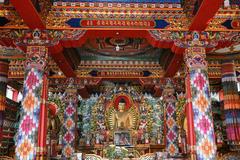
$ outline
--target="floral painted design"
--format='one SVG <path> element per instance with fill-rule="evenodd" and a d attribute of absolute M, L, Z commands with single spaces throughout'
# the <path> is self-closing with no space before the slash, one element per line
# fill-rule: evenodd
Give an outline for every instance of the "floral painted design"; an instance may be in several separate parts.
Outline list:
<path fill-rule="evenodd" d="M 18 145 L 16 149 L 17 153 L 17 154 L 20 160 L 28 160 L 33 159 L 34 151 L 34 146 L 31 142 L 30 140 L 25 139 L 19 146 Z"/>
<path fill-rule="evenodd" d="M 64 136 L 64 140 L 68 143 L 70 143 L 74 140 L 74 136 L 71 132 L 67 132 Z"/>
<path fill-rule="evenodd" d="M 29 92 L 31 93 L 28 93 L 26 97 L 24 99 L 23 103 L 23 107 L 26 112 L 33 112 L 34 108 L 36 104 L 37 100 L 33 94 L 34 93 Z"/>
<path fill-rule="evenodd" d="M 75 123 L 72 119 L 68 118 L 65 123 L 65 127 L 69 130 L 71 130 L 74 126 L 75 128 Z"/>
<path fill-rule="evenodd" d="M 68 116 L 72 116 L 74 114 L 76 110 L 75 109 L 72 105 L 69 105 L 66 109 L 65 111 Z"/>
<path fill-rule="evenodd" d="M 206 83 L 205 77 L 204 79 L 203 75 L 199 74 L 198 73 L 194 80 L 194 82 L 195 86 L 201 90 L 203 90 L 204 87 Z"/>
<path fill-rule="evenodd" d="M 74 150 L 70 145 L 66 145 L 68 146 L 65 146 L 63 152 L 66 157 L 71 157 L 74 152 Z"/>
<path fill-rule="evenodd" d="M 200 149 L 200 150 L 204 156 L 203 155 L 203 159 L 205 157 L 211 157 L 211 159 L 214 153 L 213 151 L 216 149 L 212 143 L 206 139 L 205 139 L 199 147 L 199 148 L 196 149 Z"/>
<path fill-rule="evenodd" d="M 198 105 L 200 110 L 202 111 L 200 112 L 204 112 L 208 107 L 209 103 L 207 99 L 206 100 L 205 96 L 202 95 L 204 94 L 200 94 L 197 100 L 196 101 L 196 105 Z"/>
<path fill-rule="evenodd" d="M 35 132 L 36 126 L 36 125 L 33 120 L 33 118 L 28 115 L 26 116 L 25 116 L 20 126 L 21 130 L 22 131 L 24 135 L 30 135 L 34 130 Z"/>
<path fill-rule="evenodd" d="M 30 71 L 28 76 L 25 82 L 28 88 L 31 90 L 38 86 L 40 81 L 39 80 L 38 78 L 33 71 Z"/>
<path fill-rule="evenodd" d="M 199 129 L 202 133 L 203 131 L 203 134 L 207 134 L 207 133 L 210 129 L 211 125 L 209 121 L 206 117 L 206 116 L 203 115 L 201 119 L 200 119 L 198 123 Z"/>

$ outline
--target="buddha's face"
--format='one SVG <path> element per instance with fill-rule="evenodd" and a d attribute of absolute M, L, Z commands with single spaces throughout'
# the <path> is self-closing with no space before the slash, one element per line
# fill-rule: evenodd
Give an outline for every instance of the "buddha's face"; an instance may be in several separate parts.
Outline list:
<path fill-rule="evenodd" d="M 120 102 L 118 106 L 118 108 L 120 112 L 124 112 L 125 108 L 125 103 Z"/>

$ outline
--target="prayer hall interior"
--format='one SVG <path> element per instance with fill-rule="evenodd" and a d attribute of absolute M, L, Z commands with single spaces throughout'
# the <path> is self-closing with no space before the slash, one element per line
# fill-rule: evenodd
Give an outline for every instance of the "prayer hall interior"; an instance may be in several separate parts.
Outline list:
<path fill-rule="evenodd" d="M 0 0 L 0 160 L 137 160 L 236 160 L 240 160 L 240 0 Z"/>

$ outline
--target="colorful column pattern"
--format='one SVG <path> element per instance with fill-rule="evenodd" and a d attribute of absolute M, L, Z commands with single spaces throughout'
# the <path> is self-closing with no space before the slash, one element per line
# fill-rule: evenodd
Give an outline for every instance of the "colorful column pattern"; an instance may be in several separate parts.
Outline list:
<path fill-rule="evenodd" d="M 178 143 L 178 128 L 176 120 L 176 107 L 175 102 L 176 104 L 176 99 L 174 95 L 174 90 L 172 85 L 170 81 L 169 80 L 163 92 L 164 96 L 164 100 L 166 104 L 166 125 L 167 129 L 166 140 L 166 149 L 168 153 L 168 156 L 171 157 L 177 156 L 179 152 Z"/>
<path fill-rule="evenodd" d="M 188 48 L 186 49 L 185 60 L 187 67 L 190 80 L 190 87 L 193 115 L 194 126 L 196 142 L 195 151 L 196 149 L 196 158 L 199 160 L 216 160 L 216 147 L 214 135 L 213 119 L 212 116 L 211 103 L 209 87 L 209 83 L 207 71 L 207 63 L 205 59 L 206 55 L 205 54 L 205 47 L 204 49 L 205 44 L 203 41 L 199 41 L 199 34 L 196 32 L 194 32 L 192 41 L 188 44 Z M 192 126 L 188 126 L 188 128 L 190 127 Z"/>
<path fill-rule="evenodd" d="M 38 132 L 41 97 L 42 89 L 43 77 L 47 63 L 47 48 L 44 46 L 27 46 L 27 54 L 25 67 L 25 78 L 23 88 L 22 114 L 18 131 L 18 135 L 16 141 L 16 160 L 31 160 L 36 159 L 37 145 L 37 136 Z"/>
<path fill-rule="evenodd" d="M 73 86 L 70 84 L 68 89 L 66 90 L 65 105 L 66 106 L 64 114 L 64 118 L 63 135 L 63 146 L 62 155 L 63 159 L 66 159 L 71 157 L 74 152 L 75 133 L 76 124 L 75 121 L 76 116 L 77 100 L 77 96 L 76 89 L 73 89 Z"/>
<path fill-rule="evenodd" d="M 0 144 L 1 142 L 3 128 L 4 118 L 4 111 L 6 107 L 6 94 L 7 84 L 8 70 L 9 66 L 7 61 L 1 60 L 0 61 Z"/>
<path fill-rule="evenodd" d="M 240 140 L 240 101 L 237 88 L 237 80 L 234 65 L 234 61 L 232 60 L 224 60 L 222 63 L 222 84 L 224 95 L 224 103 L 225 117 L 226 127 L 227 137 L 229 141 L 230 142 L 234 144 L 235 142 L 239 142 Z"/>

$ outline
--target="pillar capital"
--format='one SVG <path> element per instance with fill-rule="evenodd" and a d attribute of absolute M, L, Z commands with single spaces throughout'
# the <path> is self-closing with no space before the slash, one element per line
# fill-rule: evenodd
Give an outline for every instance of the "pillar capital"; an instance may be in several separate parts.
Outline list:
<path fill-rule="evenodd" d="M 77 89 L 74 83 L 75 83 L 75 82 L 74 78 L 71 78 L 67 79 L 67 84 L 68 82 L 67 88 L 65 90 L 65 94 L 64 101 L 67 103 L 71 101 L 75 103 L 77 102 L 77 97 L 78 99 L 77 94 Z"/>
<path fill-rule="evenodd" d="M 220 39 L 217 37 L 223 36 L 221 35 L 217 35 L 217 33 L 200 32 L 196 31 L 187 31 L 189 32 L 184 32 L 184 34 L 176 39 L 174 42 L 175 45 L 181 48 L 186 48 L 186 49 L 190 47 L 198 47 L 209 48 L 213 48 L 217 46 Z"/>
<path fill-rule="evenodd" d="M 26 69 L 36 68 L 36 69 L 44 71 L 45 69 L 46 71 L 47 66 L 48 52 L 48 48 L 44 46 L 27 46 L 27 50 L 26 57 L 27 58 L 25 62 L 25 65 Z"/>
<path fill-rule="evenodd" d="M 58 44 L 60 40 L 63 41 L 74 40 L 78 40 L 83 37 L 84 34 L 85 36 L 86 30 L 63 30 L 65 31 L 57 30 L 42 30 L 38 29 L 30 30 L 32 29 L 28 29 L 26 30 L 13 30 L 3 35 L 0 35 L 1 38 L 9 38 L 13 39 L 18 46 L 54 46 Z"/>
<path fill-rule="evenodd" d="M 199 68 L 203 69 L 207 69 L 207 61 L 204 59 L 206 58 L 205 49 L 204 47 L 190 47 L 186 49 L 185 52 L 184 58 L 187 69 L 188 69 L 190 70 Z"/>
<path fill-rule="evenodd" d="M 192 31 L 194 32 L 191 32 L 185 36 L 185 42 L 186 48 L 193 47 L 210 47 L 209 45 L 213 46 L 211 45 L 213 44 L 209 42 L 208 39 L 207 35 L 201 32 L 196 31 Z"/>
<path fill-rule="evenodd" d="M 200 41 L 204 41 L 204 45 L 208 48 L 213 48 L 217 45 L 219 41 L 223 42 L 223 41 L 227 42 L 232 41 L 230 42 L 238 43 L 240 39 L 240 33 L 236 31 L 237 32 L 227 32 L 207 31 L 167 31 L 155 30 L 151 30 L 149 31 L 148 31 L 151 37 L 154 38 L 155 41 L 164 42 L 162 41 L 174 42 L 175 46 L 177 46 L 181 48 L 187 48 L 187 46 L 189 46 L 188 42 L 191 42 L 196 34 L 196 32 L 199 36 Z"/>
<path fill-rule="evenodd" d="M 206 41 L 206 37 L 203 36 L 203 37 L 197 32 L 192 32 L 192 35 L 188 37 L 186 37 L 186 48 L 184 56 L 184 59 L 186 64 L 187 70 L 200 69 L 207 69 L 207 61 L 205 60 L 206 56 L 206 48 L 208 47 L 209 43 L 210 42 Z"/>
<path fill-rule="evenodd" d="M 42 30 L 38 29 L 30 30 L 31 29 L 27 30 L 16 31 L 12 33 L 12 38 L 15 39 L 15 43 L 19 46 L 51 46 L 55 45 L 59 42 L 59 38 L 57 38 L 57 34 L 52 35 L 52 32 L 51 32 L 47 30 Z"/>

